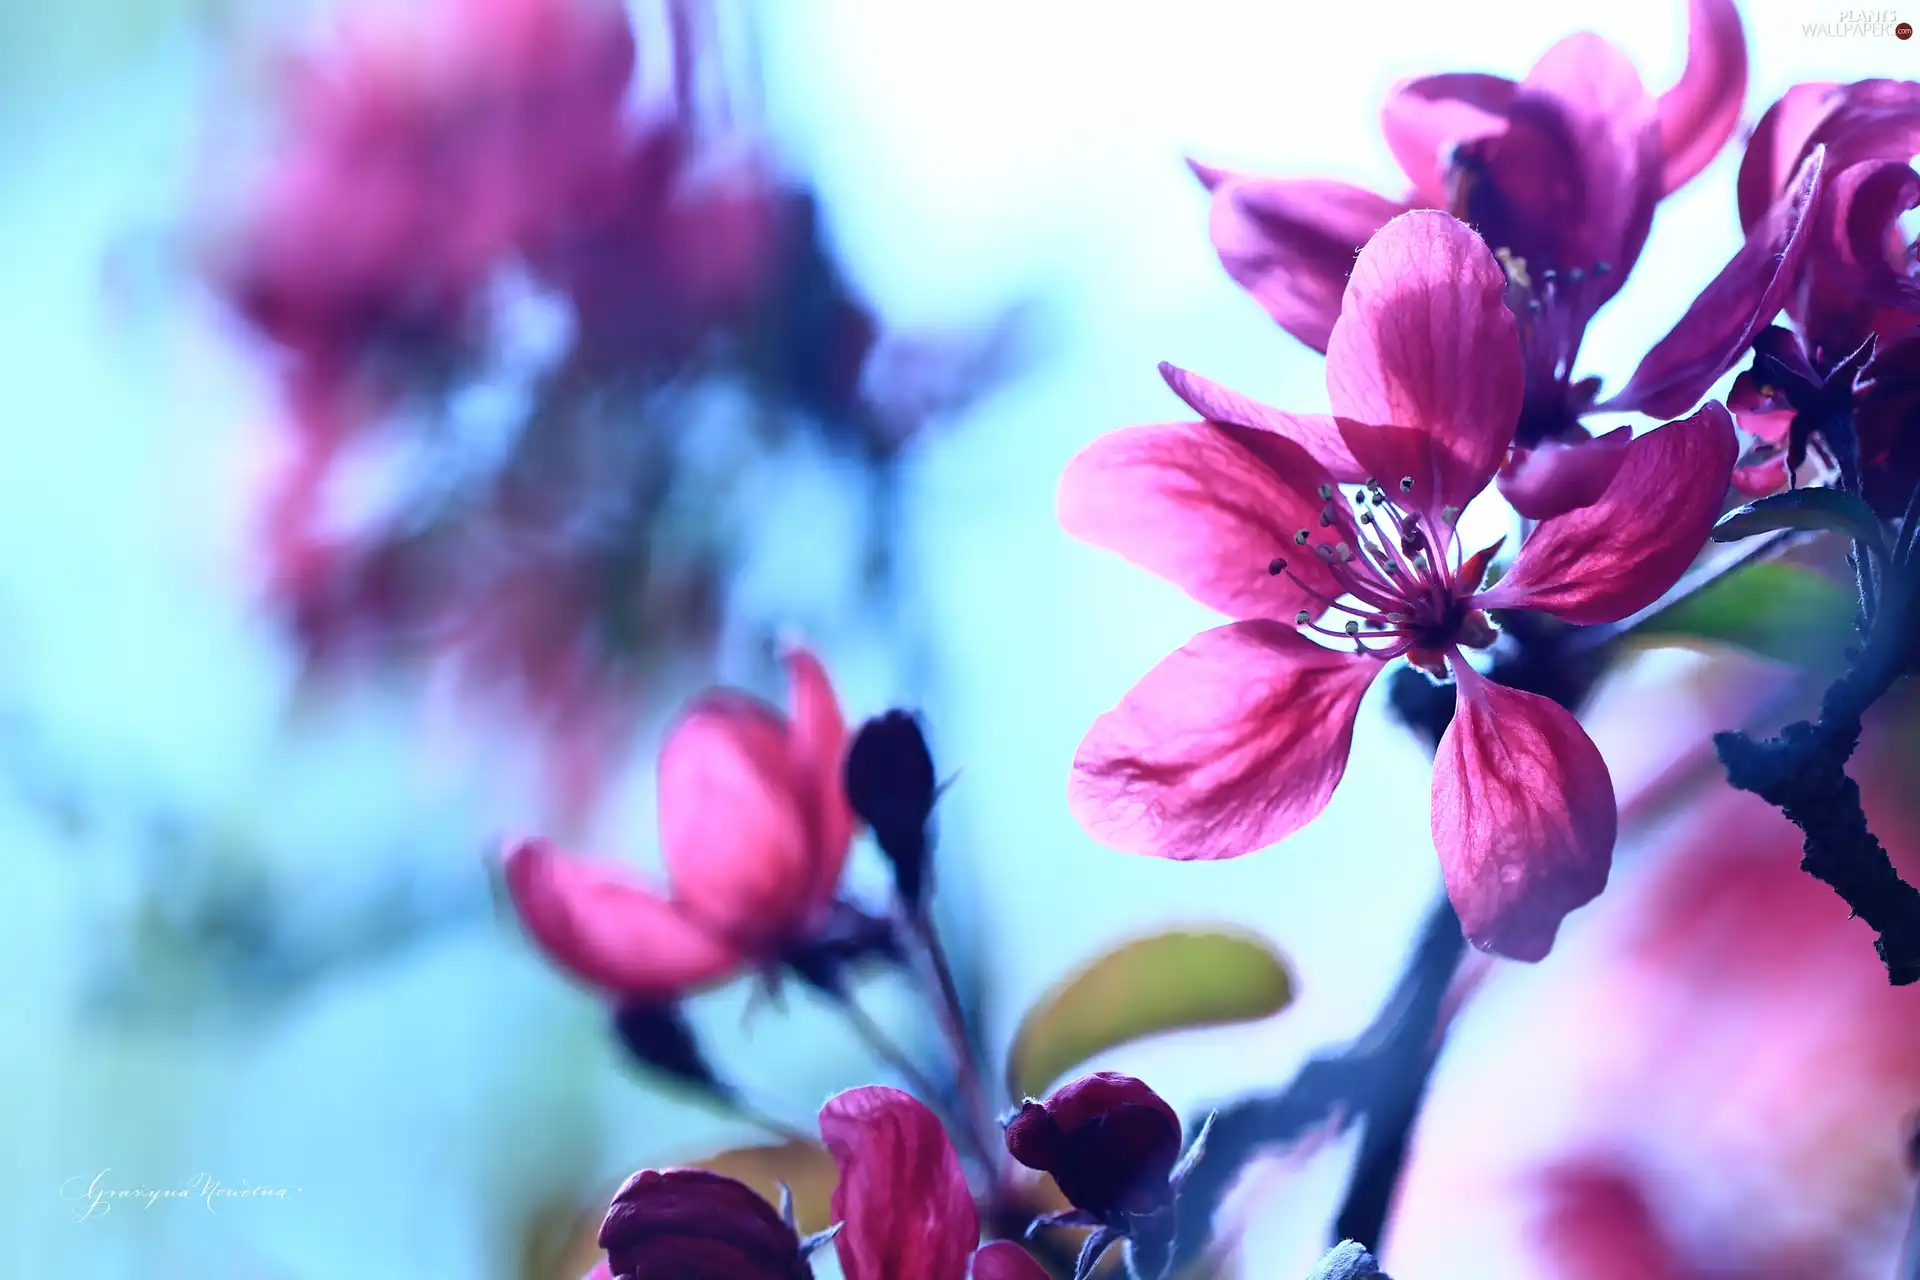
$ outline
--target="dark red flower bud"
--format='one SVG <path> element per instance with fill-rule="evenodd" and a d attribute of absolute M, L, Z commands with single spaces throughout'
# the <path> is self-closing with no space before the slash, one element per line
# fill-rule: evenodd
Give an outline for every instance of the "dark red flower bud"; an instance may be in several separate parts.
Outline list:
<path fill-rule="evenodd" d="M 1118 1073 L 1097 1073 L 1069 1083 L 1043 1101 L 1028 1100 L 1007 1123 L 1005 1137 L 1009 1153 L 1022 1165 L 1050 1174 L 1073 1206 L 1104 1222 L 1116 1222 L 1121 1214 L 1147 1215 L 1167 1207 L 1174 1194 L 1169 1180 L 1180 1157 L 1182 1126 L 1172 1107 L 1141 1081 Z"/>
<path fill-rule="evenodd" d="M 615 1196 L 597 1237 L 616 1280 L 812 1280 L 796 1229 L 752 1189 L 733 1179 L 704 1170 L 676 1169 L 664 1171 L 645 1170 L 632 1175 Z"/>
<path fill-rule="evenodd" d="M 704 1054 L 694 1031 L 679 1003 L 630 998 L 616 1006 L 613 1017 L 615 1035 L 637 1062 L 650 1070 L 723 1098 L 731 1095 L 731 1088 L 721 1081 Z"/>
<path fill-rule="evenodd" d="M 920 906 L 926 887 L 927 839 L 926 828 L 938 791 L 934 767 L 922 730 L 912 712 L 894 709 L 865 723 L 858 732 L 849 749 L 843 774 L 848 803 L 871 830 L 893 868 L 901 900 L 912 909 Z"/>

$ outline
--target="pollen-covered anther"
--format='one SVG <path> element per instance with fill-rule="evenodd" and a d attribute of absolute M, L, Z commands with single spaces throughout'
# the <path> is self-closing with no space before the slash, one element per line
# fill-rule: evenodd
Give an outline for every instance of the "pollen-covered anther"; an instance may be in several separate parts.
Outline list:
<path fill-rule="evenodd" d="M 1296 532 L 1294 536 L 1294 541 L 1296 545 L 1304 545 L 1309 541 L 1311 534 L 1309 530 L 1303 528 Z"/>
<path fill-rule="evenodd" d="M 1318 488 L 1318 495 L 1323 501 L 1330 500 L 1334 497 L 1335 492 L 1334 485 L 1327 483 L 1323 483 Z"/>
<path fill-rule="evenodd" d="M 1332 563 L 1336 555 L 1333 547 L 1324 543 L 1314 547 L 1314 552 L 1319 559 L 1327 563 Z"/>
<path fill-rule="evenodd" d="M 1277 576 L 1285 572 L 1287 565 L 1287 561 L 1283 558 L 1276 557 L 1270 563 L 1268 567 L 1268 571 L 1270 575 Z"/>
<path fill-rule="evenodd" d="M 1443 507 L 1441 513 L 1443 521 L 1449 524 L 1455 523 L 1460 513 L 1460 507 L 1450 505 Z"/>
<path fill-rule="evenodd" d="M 1306 626 L 1311 622 L 1312 616 L 1310 612 L 1306 610 L 1301 610 L 1295 616 L 1295 622 L 1297 626 Z"/>
<path fill-rule="evenodd" d="M 1403 476 L 1400 480 L 1399 484 L 1402 492 L 1411 493 L 1415 486 L 1414 478 L 1410 476 Z"/>
<path fill-rule="evenodd" d="M 1345 624 L 1344 629 L 1349 636 L 1357 636 L 1360 630 L 1360 623 L 1356 620 L 1348 620 Z"/>

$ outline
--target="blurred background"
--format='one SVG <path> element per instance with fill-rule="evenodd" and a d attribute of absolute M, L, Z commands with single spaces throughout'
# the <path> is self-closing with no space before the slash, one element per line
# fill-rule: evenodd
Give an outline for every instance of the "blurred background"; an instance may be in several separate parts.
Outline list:
<path fill-rule="evenodd" d="M 1219 268 L 1185 159 L 1398 189 L 1376 112 L 1396 78 L 1458 68 L 1519 76 L 1556 38 L 1585 27 L 1621 45 L 1656 91 L 1681 70 L 1686 18 L 1679 0 L 1464 5 L 830 0 L 713 4 L 679 31 L 657 5 L 616 12 L 589 0 L 80 0 L 0 6 L 0 351 L 7 352 L 0 483 L 0 952 L 8 973 L 0 1067 L 0 1255 L 10 1276 L 504 1280 L 567 1275 L 557 1239 L 627 1171 L 759 1141 L 753 1129 L 634 1082 L 594 1000 L 547 969 L 498 905 L 487 862 L 505 834 L 536 831 L 644 866 L 655 860 L 652 755 L 675 704 L 714 681 L 780 697 L 776 641 L 803 635 L 827 661 L 850 717 L 918 705 L 951 789 L 940 822 L 943 910 L 979 969 L 990 1043 L 1065 971 L 1142 930 L 1221 922 L 1267 935 L 1296 968 L 1300 1000 L 1274 1020 L 1128 1047 L 1101 1064 L 1145 1075 L 1182 1110 L 1285 1079 L 1309 1053 L 1370 1020 L 1436 891 L 1423 752 L 1370 703 L 1346 785 L 1324 818 L 1282 848 L 1220 866 L 1157 864 L 1096 847 L 1065 810 L 1067 765 L 1090 720 L 1211 617 L 1172 588 L 1058 532 L 1052 498 L 1062 464 L 1104 430 L 1183 415 L 1154 370 L 1168 358 L 1279 406 L 1324 408 L 1320 358 L 1279 332 Z M 1626 798 L 1653 782 L 1606 899 L 1572 918 L 1548 963 L 1490 973 L 1441 1064 L 1388 1261 L 1400 1277 L 1888 1275 L 1912 1199 L 1899 1119 L 1920 1105 L 1920 1008 L 1885 987 L 1864 929 L 1796 869 L 1792 831 L 1697 770 L 1704 737 L 1795 679 L 1790 667 L 1728 653 L 1658 653 L 1611 681 L 1592 719 Z M 1735 143 L 1659 213 L 1645 257 L 1587 339 L 1586 368 L 1618 382 L 1738 244 Z M 803 1124 L 829 1092 L 889 1076 L 802 998 L 776 1013 L 730 988 L 695 1007 L 714 1054 Z M 1750 3 L 1748 121 L 1795 81 L 1912 75 L 1914 45 L 1805 34 L 1819 3 Z M 1248 1195 L 1247 1275 L 1301 1275 L 1321 1248 L 1350 1149 L 1275 1163 Z M 251 1188 L 260 1196 L 87 1208 L 94 1186 Z M 1703 1263 L 1555 1263 L 1587 1239 L 1648 1240 Z M 1911 740 L 1888 712 L 1885 793 L 1911 778 Z M 909 1043 L 933 1033 L 882 991 L 881 1016 Z"/>

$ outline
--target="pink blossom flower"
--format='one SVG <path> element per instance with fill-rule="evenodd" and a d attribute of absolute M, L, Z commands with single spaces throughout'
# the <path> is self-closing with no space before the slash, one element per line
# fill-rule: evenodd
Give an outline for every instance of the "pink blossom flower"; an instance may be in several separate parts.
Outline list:
<path fill-rule="evenodd" d="M 1606 764 L 1570 713 L 1540 696 L 1491 684 L 1464 657 L 1496 641 L 1487 610 L 1539 610 L 1576 625 L 1618 620 L 1655 601 L 1691 563 L 1719 511 L 1736 451 L 1733 422 L 1718 403 L 1632 440 L 1600 500 L 1539 524 L 1497 586 L 1481 589 L 1495 547 L 1464 553 L 1455 521 L 1505 459 L 1524 396 L 1520 344 L 1501 266 L 1471 229 L 1447 215 L 1426 210 L 1397 217 L 1360 252 L 1327 347 L 1332 418 L 1299 418 L 1268 410 L 1257 427 L 1216 421 L 1135 427 L 1098 439 L 1067 466 L 1058 509 L 1065 530 L 1155 571 L 1238 621 L 1203 633 L 1154 669 L 1086 735 L 1075 761 L 1069 802 L 1095 837 L 1122 850 L 1188 860 L 1235 857 L 1283 840 L 1322 811 L 1344 772 L 1360 698 L 1391 659 L 1401 657 L 1458 683 L 1458 708 L 1435 761 L 1432 828 L 1450 896 L 1476 946 L 1534 961 L 1548 953 L 1561 918 L 1604 888 L 1617 824 Z M 1339 484 L 1363 482 L 1350 498 Z"/>
<path fill-rule="evenodd" d="M 818 1116 L 822 1138 L 841 1175 L 831 1201 L 834 1220 L 844 1223 L 834 1242 L 846 1280 L 992 1280 L 1045 1280 L 1046 1272 L 1019 1245 L 1004 1241 L 981 1245 L 978 1211 L 958 1157 L 938 1118 L 918 1100 L 896 1089 L 872 1085 L 840 1093 L 827 1102 Z"/>
<path fill-rule="evenodd" d="M 743 693 L 716 689 L 695 700 L 669 734 L 659 762 L 659 814 L 668 892 L 654 891 L 617 864 L 571 856 L 538 839 L 519 841 L 506 853 L 504 871 L 513 906 L 530 934 L 552 961 L 587 984 L 622 998 L 670 998 L 725 980 L 748 966 L 771 967 L 821 923 L 832 905 L 854 826 L 839 780 L 847 730 L 826 672 L 811 654 L 797 649 L 786 659 L 793 691 L 790 717 Z"/>
<path fill-rule="evenodd" d="M 1590 34 L 1560 41 L 1519 84 L 1490 74 L 1451 73 L 1405 81 L 1391 92 L 1382 116 L 1388 143 L 1414 189 L 1397 201 L 1339 182 L 1256 177 L 1195 166 L 1213 192 L 1212 233 L 1223 264 L 1290 334 L 1325 352 L 1358 247 L 1391 218 L 1408 209 L 1444 208 L 1479 229 L 1507 271 L 1509 305 L 1518 318 L 1525 388 L 1510 460 L 1498 475 L 1502 491 L 1520 514 L 1542 519 L 1598 500 L 1626 456 L 1625 428 L 1594 442 L 1579 420 L 1595 408 L 1674 416 L 1692 407 L 1780 308 L 1796 256 L 1802 199 L 1765 224 L 1709 285 L 1678 326 L 1649 352 L 1622 392 L 1598 406 L 1599 378 L 1572 379 L 1586 325 L 1624 283 L 1645 242 L 1656 203 L 1700 172 L 1736 126 L 1746 86 L 1746 57 L 1739 16 L 1730 0 L 1691 0 L 1688 63 L 1679 83 L 1655 100 L 1620 50 Z M 1181 370 L 1168 377 L 1194 410 L 1210 420 L 1252 425 L 1263 408 Z"/>
<path fill-rule="evenodd" d="M 1920 479 L 1920 435 L 1910 424 L 1920 392 L 1920 252 L 1901 228 L 1900 217 L 1920 203 L 1920 179 L 1910 163 L 1920 151 L 1920 83 L 1871 79 L 1847 85 L 1812 83 L 1796 85 L 1771 107 L 1751 136 L 1739 175 L 1741 220 L 1750 227 L 1767 215 L 1792 167 L 1823 153 L 1829 177 L 1811 221 L 1808 249 L 1786 306 L 1798 337 L 1783 330 L 1756 346 L 1756 367 L 1737 390 L 1741 424 L 1765 446 L 1785 445 L 1796 416 L 1812 431 L 1822 403 L 1852 408 L 1865 497 L 1886 516 L 1899 515 Z M 1747 492 L 1766 492 L 1785 484 L 1789 462 L 1776 447 L 1761 447 L 1738 477 Z M 1855 356 L 1869 336 L 1878 342 L 1863 369 Z"/>

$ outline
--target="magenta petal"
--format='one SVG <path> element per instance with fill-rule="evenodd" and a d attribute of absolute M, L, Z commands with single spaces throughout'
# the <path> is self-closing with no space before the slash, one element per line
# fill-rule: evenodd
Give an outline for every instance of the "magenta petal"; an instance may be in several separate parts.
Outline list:
<path fill-rule="evenodd" d="M 1327 415 L 1292 415 L 1261 404 L 1204 377 L 1163 361 L 1158 368 L 1171 389 L 1199 415 L 1211 422 L 1272 433 L 1301 445 L 1335 480 L 1344 483 L 1358 483 L 1367 477 L 1350 453 L 1336 423 Z"/>
<path fill-rule="evenodd" d="M 925 1105 L 900 1090 L 876 1085 L 845 1091 L 828 1100 L 819 1114 L 819 1132 L 840 1173 L 831 1201 L 832 1219 L 845 1224 L 834 1241 L 846 1280 L 966 1280 L 969 1257 L 979 1242 L 978 1214 L 961 1165 L 939 1119 Z"/>
<path fill-rule="evenodd" d="M 1595 503 L 1603 496 L 1623 462 L 1632 436 L 1631 427 L 1623 426 L 1597 439 L 1582 436 L 1571 440 L 1547 440 L 1530 450 L 1516 448 L 1498 475 L 1498 489 L 1516 513 L 1529 520 L 1545 520 Z"/>
<path fill-rule="evenodd" d="M 811 807 L 802 797 L 803 782 L 794 764 L 788 729 L 775 709 L 731 690 L 713 690 L 694 701 L 668 735 L 658 760 L 658 804 L 662 854 L 675 900 L 709 928 L 750 949 L 777 946 L 806 913 L 815 875 Z"/>
<path fill-rule="evenodd" d="M 1203 632 L 1147 673 L 1115 708 L 1097 720 L 1077 751 L 1069 791 L 1069 806 L 1084 828 L 1100 842 L 1124 851 L 1182 860 L 1232 858 L 1270 846 L 1301 828 L 1323 810 L 1345 771 L 1358 705 L 1381 666 L 1372 659 L 1319 646 L 1283 623 L 1256 619 Z"/>
<path fill-rule="evenodd" d="M 1405 80 L 1393 88 L 1382 106 L 1382 126 L 1389 147 L 1420 199 L 1432 208 L 1448 206 L 1447 174 L 1454 146 L 1500 132 L 1504 128 L 1517 86 L 1511 79 L 1479 73 L 1448 73 Z"/>
<path fill-rule="evenodd" d="M 973 1256 L 971 1274 L 972 1280 L 1048 1280 L 1050 1274 L 1022 1247 L 1009 1241 L 999 1241 L 982 1246 Z"/>
<path fill-rule="evenodd" d="M 1432 832 L 1449 895 L 1468 939 L 1477 947 L 1520 961 L 1536 962 L 1548 955 L 1564 916 L 1597 897 L 1606 887 L 1618 822 L 1612 782 L 1602 756 L 1572 715 L 1546 698 L 1493 684 L 1456 659 L 1454 666 L 1459 692 L 1455 713 L 1436 754 L 1432 787 Z"/>
<path fill-rule="evenodd" d="M 1691 409 L 1722 375 L 1741 360 L 1755 339 L 1790 301 L 1813 238 L 1811 231 L 1823 181 L 1823 155 L 1818 148 L 1803 165 L 1793 184 L 1749 235 L 1739 251 L 1701 293 L 1673 329 L 1648 352 L 1620 392 L 1597 407 L 1602 411 L 1637 410 L 1653 417 L 1670 417 Z"/>
<path fill-rule="evenodd" d="M 1893 256 L 1906 248 L 1898 223 L 1899 217 L 1920 204 L 1920 176 L 1906 160 L 1876 160 L 1853 165 L 1837 175 L 1832 184 L 1829 243 L 1820 246 L 1855 291 L 1875 305 L 1899 311 L 1920 312 L 1920 285 Z"/>
<path fill-rule="evenodd" d="M 1227 274 L 1252 294 L 1282 328 L 1316 351 L 1326 351 L 1329 333 L 1340 310 L 1342 292 L 1359 247 L 1405 206 L 1355 186 L 1335 181 L 1241 177 L 1214 187 L 1210 235 Z"/>
<path fill-rule="evenodd" d="M 738 951 L 695 924 L 664 898 L 641 887 L 623 866 L 566 855 L 542 839 L 518 841 L 505 855 L 503 871 L 509 898 L 524 927 L 553 962 L 588 984 L 618 995 L 671 999 L 727 976 L 742 962 Z"/>
<path fill-rule="evenodd" d="M 1749 231 L 1766 215 L 1802 161 L 1815 130 L 1838 104 L 1841 86 L 1831 82 L 1809 82 L 1793 86 L 1764 113 L 1748 139 L 1737 179 L 1737 197 L 1742 229 Z"/>
<path fill-rule="evenodd" d="M 1462 222 L 1437 211 L 1415 211 L 1396 218 L 1368 243 L 1355 263 L 1340 316 L 1328 344 L 1327 377 L 1331 406 L 1351 450 L 1370 475 L 1389 487 L 1410 475 L 1415 487 L 1405 505 L 1426 511 L 1432 521 L 1444 506 L 1464 507 L 1491 479 L 1511 444 L 1522 401 L 1523 371 L 1515 321 L 1505 302 L 1506 276 L 1484 242 Z"/>
<path fill-rule="evenodd" d="M 1236 617 L 1289 617 L 1310 603 L 1310 596 L 1290 579 L 1269 574 L 1271 560 L 1293 549 L 1296 531 L 1316 524 L 1322 507 L 1311 477 L 1321 474 L 1303 450 L 1269 432 L 1191 423 L 1126 428 L 1098 438 L 1067 465 L 1056 500 L 1060 524 L 1072 536 L 1112 551 L 1176 584 L 1201 603 Z M 1330 575 L 1316 559 L 1300 555 L 1296 569 L 1316 590 L 1335 591 Z M 1302 483 L 1278 474 L 1271 462 L 1290 460 Z"/>
<path fill-rule="evenodd" d="M 1611 486 L 1599 502 L 1540 523 L 1526 540 L 1510 570 L 1495 586 L 1472 599 L 1476 607 L 1535 609 L 1581 625 L 1617 621 L 1654 602 L 1679 579 L 1701 551 L 1726 495 L 1739 446 L 1730 413 L 1719 402 L 1709 402 L 1691 417 L 1665 425 L 1633 440 Z"/>
<path fill-rule="evenodd" d="M 848 742 L 847 727 L 828 674 L 817 658 L 804 648 L 794 648 L 784 656 L 789 675 L 791 720 L 788 736 L 797 797 L 803 800 L 809 822 L 810 885 L 806 900 L 816 909 L 834 897 L 856 825 L 842 783 L 843 762 Z"/>
<path fill-rule="evenodd" d="M 1688 57 L 1680 80 L 1657 100 L 1663 158 L 1662 194 L 1671 194 L 1692 179 L 1716 156 L 1738 126 L 1747 89 L 1748 62 L 1742 25 L 1733 0 L 1688 0 Z"/>

